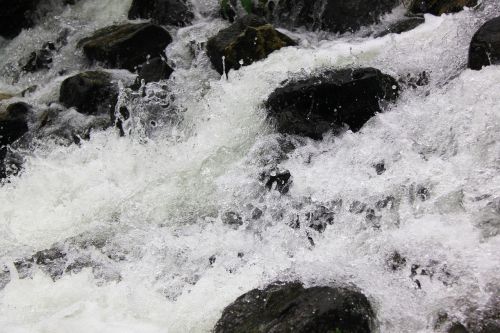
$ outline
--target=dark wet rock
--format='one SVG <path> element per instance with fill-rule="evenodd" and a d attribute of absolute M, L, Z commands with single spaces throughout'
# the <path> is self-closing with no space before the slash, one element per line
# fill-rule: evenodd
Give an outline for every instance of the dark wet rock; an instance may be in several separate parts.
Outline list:
<path fill-rule="evenodd" d="M 357 69 L 348 69 L 330 70 L 310 78 L 288 82 L 284 86 L 277 89 L 272 93 L 265 104 L 269 112 L 269 116 L 274 120 L 278 132 L 305 136 L 315 139 L 321 139 L 324 133 L 331 130 L 340 131 L 346 126 L 355 132 L 361 129 L 364 124 L 377 113 L 381 111 L 381 103 L 394 101 L 398 97 L 399 86 L 393 78 L 373 68 L 359 68 Z"/>
<path fill-rule="evenodd" d="M 358 30 L 360 27 L 379 22 L 379 17 L 383 14 L 389 12 L 400 3 L 398 0 L 373 0 L 371 1 L 361 0 L 284 0 L 278 1 L 272 0 L 262 1 L 261 9 L 273 23 L 287 27 L 305 27 L 312 30 L 323 30 L 341 33 Z"/>
<path fill-rule="evenodd" d="M 382 175 L 386 170 L 385 164 L 382 160 L 382 162 L 376 163 L 374 166 L 375 170 L 377 174 L 378 175 Z"/>
<path fill-rule="evenodd" d="M 387 260 L 387 266 L 393 271 L 398 271 L 402 269 L 406 266 L 407 261 L 405 257 L 403 257 L 399 252 L 395 251 L 394 251 Z"/>
<path fill-rule="evenodd" d="M 328 225 L 333 225 L 335 217 L 335 212 L 334 212 L 325 206 L 321 205 L 314 210 L 305 214 L 306 219 L 308 227 L 321 233 L 325 231 Z"/>
<path fill-rule="evenodd" d="M 398 77 L 398 82 L 401 86 L 405 86 L 411 88 L 416 89 L 416 88 L 428 85 L 430 81 L 430 76 L 428 72 L 426 71 L 422 71 L 424 72 L 416 73 L 407 73 L 406 75 Z"/>
<path fill-rule="evenodd" d="M 382 37 L 389 34 L 398 34 L 412 30 L 426 21 L 423 17 L 406 17 L 401 20 L 394 23 L 390 25 L 385 29 L 381 32 L 375 34 L 374 38 Z"/>
<path fill-rule="evenodd" d="M 54 6 L 69 5 L 73 4 L 78 0 L 0 0 L 0 36 L 7 38 L 13 38 L 19 34 L 24 29 L 33 27 L 38 20 L 52 10 Z"/>
<path fill-rule="evenodd" d="M 248 15 L 239 19 L 229 27 L 220 31 L 217 35 L 209 39 L 207 43 L 207 53 L 215 69 L 221 74 L 225 72 L 228 73 L 230 69 L 238 69 L 242 66 L 246 66 L 251 64 L 256 61 L 264 59 L 271 53 L 284 47 L 296 45 L 294 41 L 287 36 L 274 29 L 272 25 L 268 24 L 265 20 L 254 15 Z"/>
<path fill-rule="evenodd" d="M 355 214 L 360 214 L 364 212 L 367 208 L 367 204 L 356 200 L 352 202 L 349 208 L 349 212 Z"/>
<path fill-rule="evenodd" d="M 111 75 L 107 73 L 98 71 L 90 71 L 77 74 L 64 80 L 61 86 L 59 100 L 66 108 L 74 107 L 80 113 L 88 115 L 97 115 L 108 114 L 114 118 L 114 111 L 118 97 L 118 86 L 112 79 Z"/>
<path fill-rule="evenodd" d="M 151 19 L 152 22 L 156 24 L 165 25 L 184 26 L 189 24 L 193 20 L 194 16 L 188 7 L 185 0 L 134 0 L 128 14 L 129 19 Z"/>
<path fill-rule="evenodd" d="M 475 70 L 480 70 L 482 67 L 491 65 L 500 64 L 500 16 L 485 23 L 474 35 L 470 45 L 469 54 L 468 67 Z"/>
<path fill-rule="evenodd" d="M 269 190 L 276 190 L 282 194 L 286 194 L 289 190 L 292 183 L 291 174 L 288 170 L 280 170 L 276 168 L 268 172 L 261 175 L 261 179 L 263 179 L 265 183 L 266 188 Z"/>
<path fill-rule="evenodd" d="M 298 333 L 321 332 L 345 332 L 360 333 L 371 332 L 372 323 L 374 312 L 367 298 L 359 292 L 344 288 L 328 287 L 319 287 L 305 288 L 298 282 L 292 283 L 275 283 L 262 290 L 254 289 L 241 296 L 234 302 L 224 309 L 222 316 L 217 323 L 214 329 L 214 333 L 259 332 L 294 332 Z"/>
<path fill-rule="evenodd" d="M 133 88 L 137 89 L 141 86 L 141 82 L 144 81 L 144 83 L 157 82 L 161 80 L 167 80 L 173 72 L 173 70 L 166 62 L 166 61 L 159 57 L 147 61 L 141 65 L 139 70 L 139 74 Z"/>
<path fill-rule="evenodd" d="M 223 223 L 231 226 L 237 228 L 242 225 L 243 225 L 243 220 L 241 216 L 237 213 L 233 212 L 229 211 L 231 212 L 226 212 L 222 217 L 222 221 Z"/>
<path fill-rule="evenodd" d="M 388 209 L 392 209 L 395 207 L 396 203 L 396 199 L 392 196 L 388 196 L 376 202 L 375 207 L 380 210 L 383 209 L 387 208 Z"/>
<path fill-rule="evenodd" d="M 469 333 L 469 331 L 460 323 L 453 323 L 449 328 L 447 331 L 449 333 Z"/>
<path fill-rule="evenodd" d="M 252 210 L 251 217 L 253 220 L 257 220 L 261 218 L 263 214 L 263 211 L 257 207 Z"/>
<path fill-rule="evenodd" d="M 32 52 L 29 57 L 25 64 L 21 67 L 23 71 L 28 72 L 34 72 L 45 69 L 49 69 L 51 67 L 53 59 L 53 53 L 56 49 L 55 44 L 51 42 L 48 42 L 43 45 L 41 49 L 36 51 Z"/>
<path fill-rule="evenodd" d="M 450 13 L 455 13 L 461 11 L 465 7 L 473 7 L 477 5 L 478 0 L 413 0 L 409 6 L 409 10 L 413 13 L 427 13 L 435 15 L 440 15 Z"/>
<path fill-rule="evenodd" d="M 7 38 L 12 38 L 19 34 L 22 29 L 32 27 L 34 23 L 33 15 L 39 1 L 37 0 L 0 0 L 0 36 Z"/>
<path fill-rule="evenodd" d="M 430 197 L 430 191 L 427 187 L 420 185 L 419 185 L 416 190 L 416 197 L 422 201 L 427 201 Z"/>
<path fill-rule="evenodd" d="M 168 32 L 160 26 L 148 23 L 144 23 L 136 24 L 129 23 L 121 25 L 115 25 L 104 28 L 97 31 L 91 36 L 83 39 L 79 41 L 78 46 L 83 48 L 83 52 L 89 60 L 101 62 L 112 68 L 120 68 L 134 71 L 135 67 L 145 62 L 148 57 L 157 57 L 162 55 L 167 45 L 171 43 L 172 38 Z"/>
<path fill-rule="evenodd" d="M 17 102 L 9 105 L 4 110 L 0 110 L 0 147 L 11 144 L 20 138 L 26 133 L 28 132 L 28 123 L 30 114 L 32 111 L 32 107 L 25 103 L 21 102 Z"/>

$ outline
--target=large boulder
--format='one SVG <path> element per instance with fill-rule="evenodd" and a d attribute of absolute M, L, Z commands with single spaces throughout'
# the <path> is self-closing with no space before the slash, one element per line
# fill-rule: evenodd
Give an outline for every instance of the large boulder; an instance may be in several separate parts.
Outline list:
<path fill-rule="evenodd" d="M 128 14 L 129 19 L 150 19 L 154 23 L 164 25 L 184 26 L 188 24 L 193 20 L 194 16 L 186 4 L 185 0 L 134 0 Z"/>
<path fill-rule="evenodd" d="M 269 0 L 265 1 L 261 1 L 261 5 L 267 13 L 268 17 L 272 19 L 274 23 L 288 27 L 304 27 L 314 30 L 323 30 L 340 33 L 357 30 L 361 27 L 378 22 L 381 15 L 390 11 L 399 4 L 399 0 L 291 0 Z"/>
<path fill-rule="evenodd" d="M 33 17 L 33 13 L 36 8 L 39 1 L 37 0 L 0 0 L 0 36 L 7 38 L 12 38 L 18 35 L 22 29 L 31 27 L 34 23 Z"/>
<path fill-rule="evenodd" d="M 160 26 L 148 23 L 133 24 L 129 23 L 121 25 L 115 25 L 101 29 L 95 32 L 94 35 L 83 39 L 79 41 L 78 46 L 83 48 L 83 51 L 89 60 L 101 62 L 112 68 L 120 68 L 134 71 L 135 67 L 143 63 L 149 57 L 156 57 L 162 55 L 165 49 L 172 41 L 171 35 L 164 29 Z"/>
<path fill-rule="evenodd" d="M 254 62 L 265 58 L 271 53 L 284 47 L 297 45 L 292 39 L 276 30 L 263 19 L 254 15 L 248 15 L 239 19 L 229 27 L 220 31 L 217 35 L 211 38 L 207 43 L 207 53 L 213 65 L 218 72 L 222 74 L 225 72 L 228 73 L 230 69 L 238 69 L 242 66 L 249 65 Z"/>
<path fill-rule="evenodd" d="M 360 68 L 356 69 L 346 69 L 330 70 L 310 78 L 289 82 L 272 93 L 265 104 L 269 111 L 269 115 L 275 122 L 278 131 L 283 133 L 303 135 L 315 139 L 321 139 L 323 134 L 330 130 L 340 130 L 346 125 L 353 131 L 357 131 L 372 117 L 381 110 L 381 102 L 393 101 L 397 98 L 399 89 L 397 82 L 391 77 L 373 68 Z"/>
<path fill-rule="evenodd" d="M 61 86 L 59 100 L 66 108 L 74 107 L 80 113 L 88 115 L 107 115 L 114 116 L 114 112 L 118 97 L 118 86 L 116 82 L 113 82 L 111 75 L 107 73 L 98 71 L 90 71 L 77 74 L 64 80 Z"/>
<path fill-rule="evenodd" d="M 414 0 L 410 3 L 409 10 L 414 13 L 427 13 L 435 15 L 440 15 L 450 13 L 455 13 L 461 11 L 465 7 L 473 7 L 477 5 L 478 0 Z"/>
<path fill-rule="evenodd" d="M 475 70 L 479 70 L 484 66 L 500 64 L 500 16 L 487 22 L 477 31 L 473 37 L 470 45 L 468 67 Z"/>
<path fill-rule="evenodd" d="M 277 283 L 269 286 L 263 290 L 255 289 L 241 296 L 224 310 L 222 316 L 217 323 L 214 330 L 215 333 L 228 333 L 245 332 L 249 333 L 286 332 L 305 333 L 318 332 L 370 333 L 374 314 L 371 305 L 365 296 L 359 292 L 343 288 L 321 287 L 304 288 L 300 283 Z"/>

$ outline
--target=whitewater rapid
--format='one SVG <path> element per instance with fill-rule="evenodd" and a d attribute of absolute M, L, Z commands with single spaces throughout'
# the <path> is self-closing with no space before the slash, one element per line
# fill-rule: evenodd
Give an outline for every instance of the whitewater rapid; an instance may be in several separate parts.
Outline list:
<path fill-rule="evenodd" d="M 166 93 L 180 111 L 177 119 L 166 122 L 161 132 L 144 126 L 141 105 L 131 105 L 131 134 L 121 138 L 113 129 L 93 133 L 91 139 L 78 145 L 63 146 L 43 140 L 27 153 L 22 173 L 0 187 L 0 264 L 15 272 L 13 261 L 76 237 L 107 240 L 104 249 L 74 249 L 74 257 L 83 253 L 99 264 L 55 281 L 39 270 L 26 280 L 11 273 L 11 280 L 0 293 L 0 332 L 210 332 L 226 305 L 245 292 L 277 280 L 301 280 L 307 285 L 323 285 L 337 282 L 356 285 L 369 298 L 375 309 L 380 332 L 432 332 L 440 311 L 462 319 L 473 308 L 481 308 L 500 294 L 498 225 L 483 222 L 488 219 L 499 220 L 488 207 L 500 200 L 500 66 L 491 66 L 479 71 L 465 70 L 469 43 L 475 31 L 488 19 L 500 15 L 500 4 L 494 0 L 483 0 L 482 8 L 439 17 L 425 15 L 426 23 L 409 32 L 377 38 L 365 37 L 372 26 L 352 35 L 342 36 L 286 31 L 289 36 L 300 40 L 299 46 L 285 48 L 260 61 L 221 78 L 210 66 L 200 44 L 229 23 L 208 16 L 217 6 L 217 0 L 197 0 L 192 2 L 197 16 L 193 26 L 169 30 L 175 38 L 166 53 L 175 70 Z M 279 155 L 281 136 L 272 132 L 262 105 L 269 94 L 287 78 L 341 66 L 372 66 L 397 78 L 428 72 L 431 81 L 425 86 L 405 89 L 398 101 L 372 119 L 360 132 L 325 137 L 323 141 L 290 138 L 297 147 L 278 166 L 291 172 L 294 181 L 287 196 L 265 190 L 259 180 L 260 173 Z M 125 20 L 131 0 L 85 0 L 9 42 L 0 40 L 0 90 L 9 92 L 36 84 L 40 88 L 24 100 L 35 106 L 57 100 L 59 86 L 64 78 L 88 67 L 74 43 L 100 27 Z M 56 57 L 51 71 L 20 75 L 12 65 L 42 42 L 56 38 L 63 28 L 70 30 L 67 44 Z M 291 229 L 290 222 L 316 209 L 320 204 L 336 210 L 334 221 L 322 234 L 309 228 Z M 355 214 L 351 208 L 358 201 L 371 207 L 390 196 L 393 206 L 377 210 L 374 224 L 368 223 L 365 214 Z M 409 265 L 433 266 L 435 277 L 419 277 L 420 289 L 410 275 Z M 240 213 L 245 222 L 238 230 L 222 223 L 221 216 L 229 210 Z M 386 263 L 395 250 L 409 262 L 405 269 L 392 271 Z M 397 8 L 382 24 L 403 16 L 403 8 Z M 373 165 L 384 161 L 386 171 L 378 176 Z M 257 221 L 251 218 L 255 206 L 264 213 Z M 116 70 L 111 72 L 130 81 L 128 73 Z M 150 91 L 161 91 L 161 85 L 151 84 Z M 425 200 L 418 196 L 425 187 Z"/>

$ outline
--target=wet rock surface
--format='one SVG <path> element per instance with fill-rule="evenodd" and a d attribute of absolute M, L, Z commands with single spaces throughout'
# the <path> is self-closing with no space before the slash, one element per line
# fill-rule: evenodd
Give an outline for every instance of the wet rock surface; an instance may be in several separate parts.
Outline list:
<path fill-rule="evenodd" d="M 292 39 L 276 30 L 263 19 L 254 15 L 248 15 L 238 20 L 228 28 L 222 30 L 207 42 L 207 53 L 214 67 L 220 74 L 224 73 L 228 73 L 230 69 L 238 69 L 242 66 L 246 66 L 256 61 L 264 59 L 271 53 L 284 47 L 297 45 Z"/>
<path fill-rule="evenodd" d="M 324 133 L 333 130 L 340 130 L 344 125 L 353 131 L 359 131 L 367 121 L 377 113 L 381 111 L 381 101 L 391 102 L 397 98 L 399 86 L 393 78 L 373 68 L 360 68 L 358 69 L 345 69 L 328 71 L 306 79 L 286 83 L 271 94 L 265 104 L 270 116 L 274 121 L 278 132 L 283 133 L 303 135 L 315 139 L 321 139 Z"/>
<path fill-rule="evenodd" d="M 500 64 L 500 16 L 485 23 L 475 34 L 472 39 L 469 50 L 469 54 L 468 67 L 475 70 L 480 70 L 482 67 L 491 65 Z"/>
<path fill-rule="evenodd" d="M 358 30 L 360 27 L 372 24 L 378 22 L 381 15 L 390 11 L 400 3 L 396 0 L 375 0 L 371 1 L 357 0 L 329 0 L 325 1 L 319 0 L 289 0 L 273 1 L 262 1 L 261 6 L 262 10 L 272 22 L 279 26 L 292 27 L 305 27 L 312 30 L 323 30 L 341 33 Z"/>
<path fill-rule="evenodd" d="M 385 29 L 381 32 L 377 33 L 374 37 L 382 37 L 389 34 L 400 34 L 411 30 L 417 27 L 425 22 L 425 19 L 422 17 L 407 17 L 390 25 Z"/>
<path fill-rule="evenodd" d="M 159 57 L 149 60 L 140 66 L 139 73 L 135 83 L 134 84 L 134 88 L 139 88 L 141 84 L 144 80 L 144 83 L 156 82 L 168 79 L 174 70 L 168 65 L 164 59 Z"/>
<path fill-rule="evenodd" d="M 111 75 L 107 73 L 98 71 L 84 72 L 68 78 L 61 84 L 59 101 L 68 108 L 72 107 L 76 108 L 78 112 L 88 115 L 100 115 L 105 114 L 114 115 L 114 109 L 117 102 L 118 94 L 118 86 L 112 79 Z"/>
<path fill-rule="evenodd" d="M 262 290 L 254 289 L 243 295 L 225 309 L 214 329 L 214 333 L 247 332 L 296 332 L 301 333 L 318 332 L 345 332 L 358 333 L 371 332 L 372 320 L 374 316 L 374 312 L 366 296 L 356 291 L 344 288 L 322 287 L 304 288 L 299 282 L 289 283 L 278 283 L 269 286 Z"/>
<path fill-rule="evenodd" d="M 0 107 L 0 147 L 11 144 L 20 138 L 26 133 L 28 132 L 28 118 L 31 111 L 31 106 L 25 103 L 21 102 L 17 102 L 9 105 L 2 111 Z"/>
<path fill-rule="evenodd" d="M 477 5 L 478 1 L 476 0 L 415 0 L 410 3 L 409 10 L 414 13 L 427 13 L 435 15 L 439 15 L 451 13 L 455 13 L 461 11 L 465 7 L 473 7 Z"/>
<path fill-rule="evenodd" d="M 168 32 L 163 28 L 157 25 L 146 23 L 134 24 L 128 23 L 121 25 L 116 25 L 104 28 L 97 31 L 91 36 L 83 39 L 79 41 L 78 46 L 82 48 L 84 53 L 89 60 L 94 61 L 101 62 L 112 68 L 120 68 L 134 71 L 135 67 L 145 62 L 148 57 L 157 57 L 163 54 L 165 49 L 171 42 L 172 38 Z"/>
<path fill-rule="evenodd" d="M 184 26 L 190 23 L 194 17 L 193 13 L 189 9 L 185 0 L 134 0 L 128 14 L 129 19 L 151 19 L 152 22 L 157 24 L 164 25 Z"/>

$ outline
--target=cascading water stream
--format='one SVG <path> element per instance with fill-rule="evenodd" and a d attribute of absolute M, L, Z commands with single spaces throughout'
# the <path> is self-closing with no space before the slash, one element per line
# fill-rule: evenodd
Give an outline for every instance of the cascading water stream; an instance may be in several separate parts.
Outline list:
<path fill-rule="evenodd" d="M 379 332 L 433 332 L 440 312 L 461 319 L 471 311 L 491 304 L 500 295 L 498 222 L 500 218 L 500 66 L 491 66 L 479 71 L 466 70 L 468 46 L 475 31 L 488 19 L 500 15 L 500 4 L 495 0 L 484 0 L 479 10 L 468 9 L 452 15 L 425 15 L 425 23 L 410 31 L 377 38 L 367 37 L 367 32 L 404 15 L 400 6 L 377 25 L 346 35 L 281 30 L 300 43 L 273 53 L 266 59 L 229 73 L 227 79 L 213 70 L 201 44 L 230 23 L 211 16 L 218 8 L 218 0 L 191 0 L 195 16 L 194 25 L 169 30 L 175 40 L 167 47 L 167 58 L 176 69 L 167 83 L 148 84 L 148 99 L 136 101 L 122 88 L 120 103 L 131 109 L 125 137 L 120 137 L 115 129 L 93 132 L 90 139 L 71 145 L 40 139 L 22 151 L 25 157 L 22 172 L 0 186 L 0 272 L 17 272 L 13 262 L 59 243 L 73 259 L 90 261 L 91 265 L 55 280 L 36 267 L 30 279 L 11 273 L 0 291 L 0 332 L 210 332 L 225 306 L 247 291 L 275 281 L 301 280 L 305 285 L 353 284 L 368 297 L 375 310 Z M 373 118 L 358 133 L 346 132 L 339 136 L 327 135 L 320 141 L 302 138 L 287 138 L 297 148 L 283 154 L 284 135 L 276 134 L 266 118 L 263 102 L 286 79 L 318 72 L 328 67 L 371 66 L 397 78 L 429 73 L 428 85 L 405 88 L 397 101 Z M 57 100 L 62 79 L 83 70 L 99 68 L 84 61 L 83 53 L 75 48 L 76 42 L 101 27 L 126 20 L 131 0 L 83 0 L 9 41 L 0 41 L 0 91 L 15 93 L 36 84 L 36 91 L 21 99 L 36 107 Z M 18 71 L 16 63 L 47 40 L 55 40 L 65 31 L 67 42 L 58 50 L 50 70 L 31 74 Z M 258 177 L 273 162 L 293 175 L 293 183 L 287 195 L 265 189 Z M 335 213 L 332 224 L 322 232 L 308 228 L 291 229 L 290 221 L 310 221 L 322 206 Z M 85 120 L 73 110 L 64 110 L 54 130 Z M 167 99 L 176 113 L 144 113 L 146 107 Z M 225 212 L 238 212 L 244 223 L 238 229 L 221 222 Z M 396 252 L 405 258 L 405 267 L 392 270 L 388 264 Z M 109 70 L 128 85 L 135 77 L 125 70 Z M 384 161 L 384 172 L 379 175 L 373 166 Z M 497 216 L 491 216 L 491 205 L 497 205 Z M 257 207 L 262 214 L 256 219 L 251 218 Z M 85 242 L 94 246 L 74 246 Z"/>

